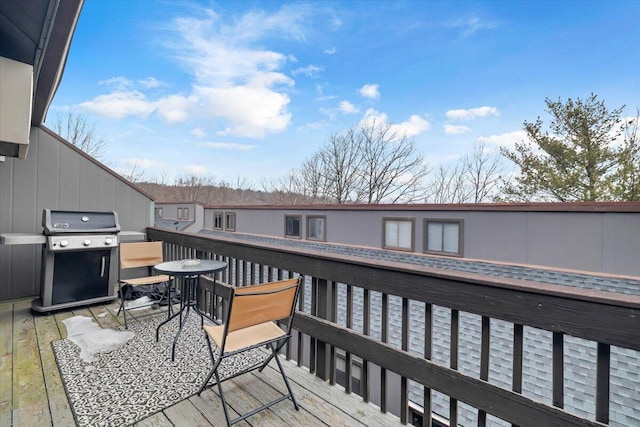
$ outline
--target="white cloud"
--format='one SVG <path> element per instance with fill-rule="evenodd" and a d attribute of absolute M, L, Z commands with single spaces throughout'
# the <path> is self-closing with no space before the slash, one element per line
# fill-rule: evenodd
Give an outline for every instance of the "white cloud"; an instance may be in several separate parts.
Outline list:
<path fill-rule="evenodd" d="M 359 111 L 353 104 L 348 101 L 344 101 L 340 102 L 339 107 L 340 111 L 345 114 L 351 114 L 358 113 Z"/>
<path fill-rule="evenodd" d="M 149 77 L 145 79 L 141 79 L 137 81 L 139 85 L 144 86 L 142 87 L 149 89 L 164 86 L 167 84 L 153 77 Z"/>
<path fill-rule="evenodd" d="M 231 124 L 220 134 L 255 138 L 262 138 L 268 133 L 277 133 L 283 131 L 290 124 L 291 114 L 285 110 L 290 101 L 287 95 L 272 91 L 265 87 L 248 85 L 225 88 L 200 87 L 197 89 L 203 104 L 208 113 L 228 120 Z"/>
<path fill-rule="evenodd" d="M 477 117 L 483 117 L 491 115 L 494 116 L 499 116 L 499 112 L 496 107 L 483 106 L 475 108 L 467 109 L 462 109 L 450 110 L 445 113 L 446 117 L 451 120 L 471 120 Z"/>
<path fill-rule="evenodd" d="M 204 137 L 206 134 L 206 133 L 203 129 L 199 128 L 195 128 L 190 131 L 190 134 L 200 138 Z"/>
<path fill-rule="evenodd" d="M 155 104 L 157 108 L 157 112 L 165 121 L 169 123 L 183 122 L 189 119 L 189 111 L 198 100 L 195 96 L 185 97 L 181 95 L 171 95 L 167 97 L 159 99 Z"/>
<path fill-rule="evenodd" d="M 444 128 L 445 134 L 462 134 L 466 133 L 470 131 L 470 127 L 462 125 L 458 126 L 457 125 L 445 124 Z"/>
<path fill-rule="evenodd" d="M 151 102 L 147 98 L 143 93 L 134 90 L 126 92 L 115 92 L 105 95 L 100 95 L 92 100 L 81 103 L 80 106 L 94 113 L 114 119 L 121 119 L 128 116 L 132 116 L 146 117 L 155 110 L 156 106 Z"/>
<path fill-rule="evenodd" d="M 333 48 L 326 49 L 325 48 L 324 53 L 328 55 L 333 55 L 337 53 L 337 48 L 335 47 L 331 47 Z"/>
<path fill-rule="evenodd" d="M 460 34 L 461 37 L 468 37 L 481 30 L 488 30 L 496 28 L 497 24 L 488 21 L 484 21 L 477 17 L 472 17 L 465 19 L 460 19 L 456 21 L 448 23 L 446 26 L 452 28 L 459 28 L 463 31 Z"/>
<path fill-rule="evenodd" d="M 306 67 L 302 67 L 292 71 L 292 75 L 297 76 L 295 75 L 301 74 L 305 75 L 308 77 L 313 77 L 320 73 L 320 72 L 324 70 L 320 67 L 314 65 L 310 65 Z"/>
<path fill-rule="evenodd" d="M 98 81 L 98 84 L 110 87 L 115 91 L 128 91 L 134 87 L 134 82 L 122 76 L 115 76 L 117 77 L 112 77 L 108 79 Z"/>
<path fill-rule="evenodd" d="M 262 138 L 268 133 L 277 133 L 287 128 L 291 121 L 291 113 L 287 111 L 290 100 L 287 92 L 295 82 L 281 71 L 285 64 L 296 61 L 294 57 L 262 47 L 265 37 L 305 41 L 307 17 L 312 11 L 307 5 L 283 5 L 274 14 L 253 10 L 240 16 L 223 19 L 210 9 L 199 8 L 197 16 L 178 18 L 172 23 L 171 40 L 165 45 L 173 52 L 173 58 L 192 76 L 191 93 L 184 94 L 175 93 L 159 98 L 152 98 L 142 90 L 158 88 L 163 83 L 152 77 L 136 81 L 140 90 L 135 89 L 132 81 L 124 77 L 116 77 L 100 82 L 112 89 L 112 93 L 101 95 L 80 105 L 85 109 L 117 120 L 129 116 L 147 117 L 153 112 L 169 123 L 189 121 L 196 112 L 198 117 L 224 129 L 220 134 L 258 138 Z M 297 70 L 310 76 L 322 70 L 318 67 L 310 66 Z"/>
<path fill-rule="evenodd" d="M 508 149 L 513 149 L 516 143 L 522 142 L 527 140 L 527 136 L 525 130 L 520 130 L 516 131 L 510 132 L 497 135 L 493 135 L 486 137 L 479 137 L 478 141 L 486 144 L 487 147 L 492 147 L 496 148 L 500 147 L 504 147 Z"/>
<path fill-rule="evenodd" d="M 202 144 L 203 146 L 227 150 L 244 151 L 250 151 L 258 147 L 257 145 L 244 144 L 234 143 L 212 142 Z"/>
<path fill-rule="evenodd" d="M 409 137 L 415 136 L 430 129 L 430 123 L 424 118 L 418 115 L 411 115 L 408 120 L 398 124 L 390 124 L 390 131 L 400 137 L 404 136 Z M 387 120 L 388 118 L 387 114 L 372 109 L 368 109 L 360 123 L 360 126 L 384 125 L 388 124 Z"/>
<path fill-rule="evenodd" d="M 147 169 L 163 169 L 168 166 L 166 162 L 157 161 L 148 159 L 132 158 L 121 159 L 121 162 L 126 165 L 138 168 Z"/>
<path fill-rule="evenodd" d="M 377 99 L 380 97 L 379 86 L 378 84 L 364 84 L 359 90 L 360 94 L 364 97 L 373 99 Z"/>
<path fill-rule="evenodd" d="M 182 167 L 183 171 L 188 174 L 191 175 L 203 176 L 207 174 L 208 170 L 206 166 L 194 164 L 187 164 Z"/>

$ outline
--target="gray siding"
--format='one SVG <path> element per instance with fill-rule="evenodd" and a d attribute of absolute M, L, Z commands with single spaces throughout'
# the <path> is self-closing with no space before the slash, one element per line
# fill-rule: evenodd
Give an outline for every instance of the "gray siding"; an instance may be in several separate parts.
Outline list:
<path fill-rule="evenodd" d="M 32 127 L 28 157 L 23 160 L 7 158 L 0 165 L 0 233 L 42 233 L 42 212 L 44 208 L 77 210 L 112 210 L 117 211 L 122 230 L 144 232 L 145 228 L 152 225 L 153 200 L 94 161 L 40 128 Z M 0 300 L 38 295 L 40 291 L 41 246 L 0 246 Z"/>
<path fill-rule="evenodd" d="M 205 208 L 205 229 L 212 229 L 213 212 L 236 212 L 236 232 L 279 237 L 284 237 L 284 215 L 301 215 L 301 239 L 306 239 L 306 215 L 326 215 L 326 228 L 327 242 L 376 248 L 382 248 L 382 220 L 389 217 L 414 219 L 415 252 L 422 253 L 424 249 L 424 220 L 428 218 L 463 219 L 463 254 L 464 258 L 615 274 L 640 276 L 640 212 L 571 212 L 451 210 L 372 210 L 281 208 Z"/>

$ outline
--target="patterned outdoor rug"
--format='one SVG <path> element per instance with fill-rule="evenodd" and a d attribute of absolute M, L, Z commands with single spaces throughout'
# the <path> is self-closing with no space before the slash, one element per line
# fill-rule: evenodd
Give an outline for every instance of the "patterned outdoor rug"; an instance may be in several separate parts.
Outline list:
<path fill-rule="evenodd" d="M 156 325 L 162 320 L 161 316 L 130 324 L 128 329 L 136 334 L 124 344 L 113 350 L 97 353 L 91 362 L 84 362 L 81 358 L 81 349 L 68 338 L 52 342 L 59 370 L 78 426 L 122 426 L 134 423 L 195 394 L 211 367 L 204 333 L 200 328 L 200 317 L 191 315 L 182 331 L 176 351 L 175 361 L 171 362 L 171 346 L 178 323 L 175 319 L 161 329 L 160 342 L 155 342 Z M 265 353 L 258 348 L 248 357 L 236 358 L 227 366 L 223 378 L 242 366 L 250 366 L 265 358 Z M 123 331 L 122 327 L 115 330 Z"/>

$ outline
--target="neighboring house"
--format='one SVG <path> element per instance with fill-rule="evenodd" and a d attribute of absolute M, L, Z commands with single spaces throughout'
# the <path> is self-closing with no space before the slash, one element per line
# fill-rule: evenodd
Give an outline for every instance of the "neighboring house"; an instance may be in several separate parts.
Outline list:
<path fill-rule="evenodd" d="M 153 224 L 153 199 L 138 188 L 43 126 L 48 108 L 62 75 L 67 54 L 83 2 L 79 0 L 32 0 L 22 2 L 0 1 L 0 68 L 0 92 L 0 233 L 42 233 L 42 213 L 44 209 L 95 211 L 117 211 L 122 230 L 141 232 Z M 40 293 L 42 244 L 0 246 L 0 300 L 34 296 Z M 28 70 L 26 88 L 21 70 Z M 8 73 L 4 72 L 7 64 L 10 69 Z M 23 110 L 16 106 L 26 106 Z"/>
<path fill-rule="evenodd" d="M 162 202 L 156 202 L 154 212 L 154 223 L 156 227 L 180 231 L 197 232 L 204 227 L 204 206 L 196 202 L 174 202 L 170 203 Z"/>
<path fill-rule="evenodd" d="M 640 203 L 635 202 L 619 203 L 555 203 L 432 205 L 308 205 L 286 206 L 209 206 L 205 208 L 204 229 L 268 236 L 305 241 L 316 241 L 405 252 L 429 254 L 449 258 L 472 260 L 482 260 L 527 266 L 538 266 L 619 275 L 640 276 Z"/>

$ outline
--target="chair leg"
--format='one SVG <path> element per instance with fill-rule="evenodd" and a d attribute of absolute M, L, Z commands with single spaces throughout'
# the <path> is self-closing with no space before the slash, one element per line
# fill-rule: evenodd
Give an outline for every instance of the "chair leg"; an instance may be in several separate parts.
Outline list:
<path fill-rule="evenodd" d="M 222 383 L 219 376 L 219 375 L 216 369 L 215 374 L 216 380 L 219 393 L 227 425 L 229 427 L 232 425 L 232 421 L 231 421 L 227 407 L 227 405 L 221 383 Z"/>
<path fill-rule="evenodd" d="M 127 311 L 125 306 L 125 302 L 128 295 L 129 295 L 130 290 L 131 286 L 127 287 L 125 292 L 122 291 L 122 286 L 121 286 L 119 291 L 121 303 L 120 307 L 118 311 L 118 316 L 120 313 L 120 311 L 122 311 L 124 319 L 125 329 L 128 329 L 127 318 Z"/>
<path fill-rule="evenodd" d="M 296 400 L 290 385 L 283 368 L 275 348 L 274 349 L 273 344 L 270 344 L 271 349 L 273 353 L 274 358 L 277 364 L 286 386 L 290 397 L 294 405 L 294 408 L 298 411 L 299 411 L 299 407 Z"/>
<path fill-rule="evenodd" d="M 208 383 L 214 374 L 216 374 L 217 369 L 222 359 L 220 357 L 216 362 L 211 345 L 211 342 L 207 333 L 205 331 L 205 337 L 207 342 L 207 346 L 212 364 L 212 368 L 202 384 L 197 394 L 199 396 L 206 387 Z M 219 384 L 219 377 L 218 382 Z"/>

